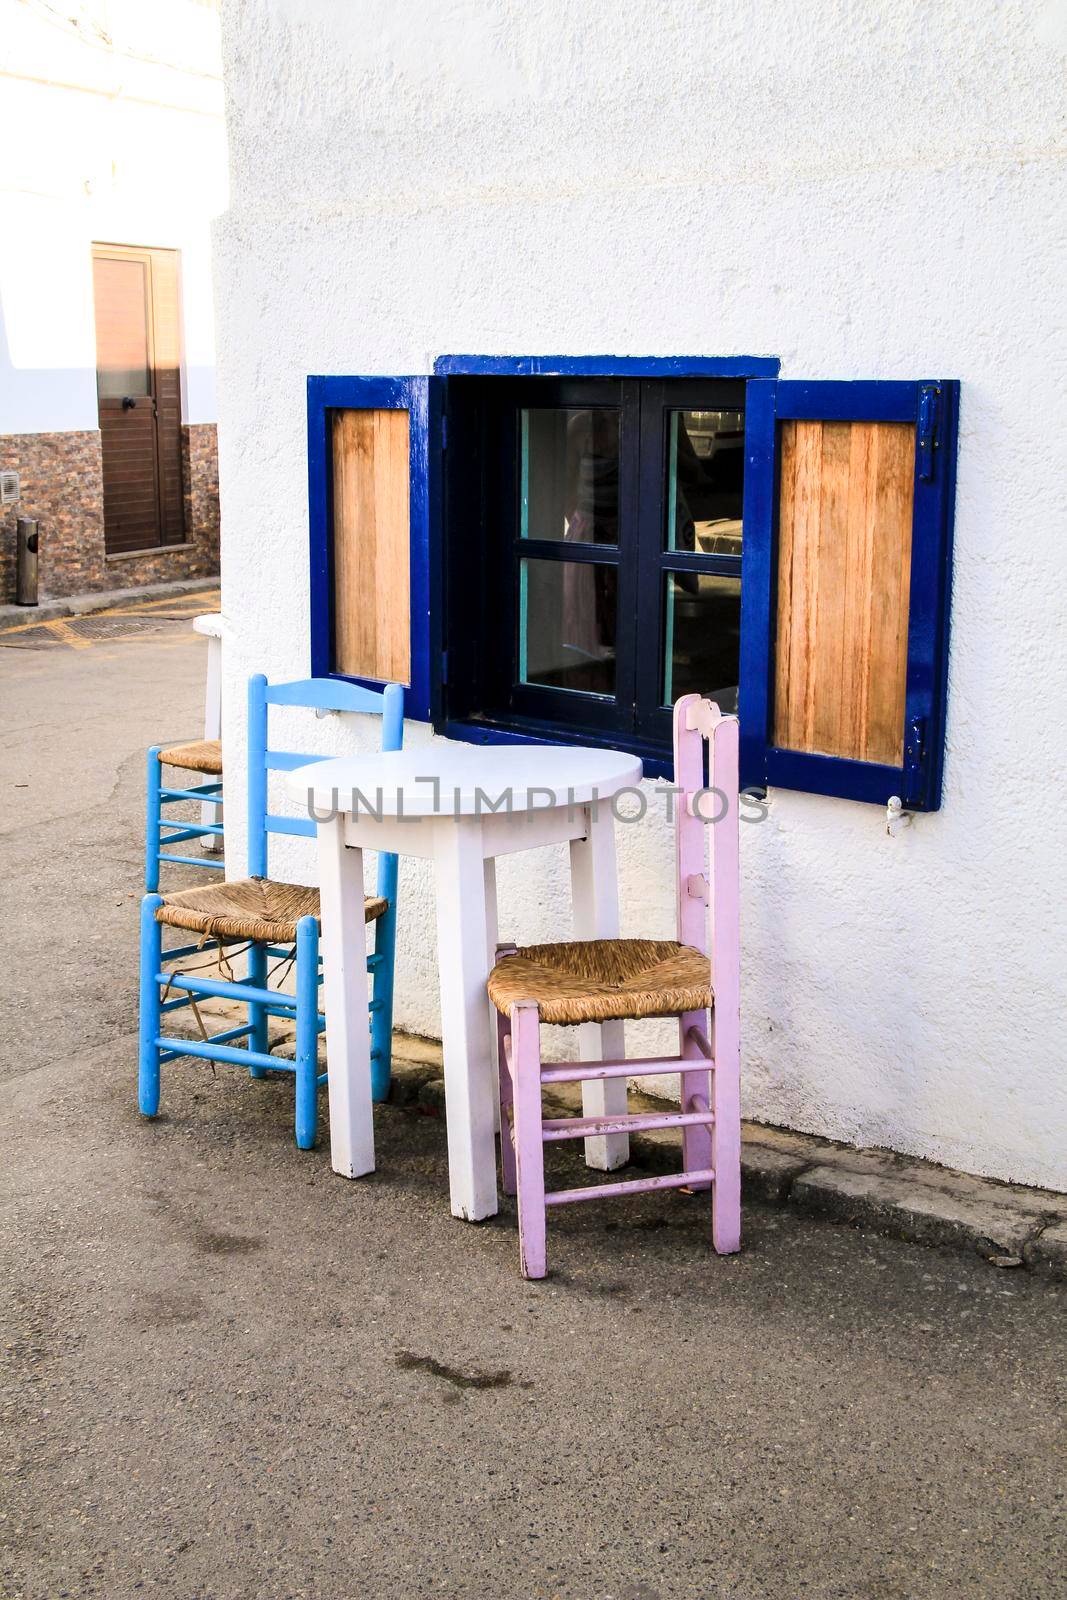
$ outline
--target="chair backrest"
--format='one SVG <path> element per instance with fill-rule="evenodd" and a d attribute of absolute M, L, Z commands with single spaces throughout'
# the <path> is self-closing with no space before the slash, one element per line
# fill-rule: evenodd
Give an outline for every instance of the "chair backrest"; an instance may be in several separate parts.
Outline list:
<path fill-rule="evenodd" d="M 403 689 L 397 684 L 388 684 L 380 693 L 338 679 L 309 679 L 271 685 L 263 674 L 255 674 L 248 680 L 248 874 L 253 877 L 267 877 L 268 839 L 271 832 L 314 837 L 317 828 L 311 819 L 273 814 L 268 810 L 268 780 L 270 771 L 289 771 L 325 759 L 326 755 L 276 750 L 270 746 L 268 738 L 268 717 L 270 705 L 305 707 L 320 710 L 371 713 L 382 717 L 380 749 L 387 751 L 401 749 L 403 736 Z"/>
<path fill-rule="evenodd" d="M 737 716 L 722 714 L 714 703 L 694 693 L 680 698 L 674 706 L 674 751 L 677 810 L 676 843 L 678 941 L 708 951 L 708 904 L 710 898 L 712 970 L 717 1009 L 739 998 L 731 991 L 737 986 L 739 963 L 739 835 L 738 772 L 739 725 Z M 710 886 L 707 875 L 705 840 L 710 831 Z M 704 782 L 704 747 L 708 748 L 708 782 Z"/>

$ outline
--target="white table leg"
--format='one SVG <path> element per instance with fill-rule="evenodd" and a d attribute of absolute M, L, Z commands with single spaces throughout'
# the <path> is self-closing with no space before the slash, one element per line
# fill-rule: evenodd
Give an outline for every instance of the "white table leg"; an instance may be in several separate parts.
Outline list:
<path fill-rule="evenodd" d="M 442 818 L 434 822 L 438 941 L 451 1207 L 453 1215 L 473 1221 L 493 1215 L 498 1210 L 494 1116 L 498 1091 L 491 1071 L 490 1035 L 486 984 L 488 973 L 487 938 L 487 877 L 482 851 L 481 823 L 476 817 Z"/>
<path fill-rule="evenodd" d="M 331 1163 L 334 1171 L 345 1177 L 357 1177 L 375 1170 L 372 1098 L 362 849 L 344 847 L 343 821 L 339 818 L 318 825 L 318 846 L 331 1140 Z"/>
<path fill-rule="evenodd" d="M 570 851 L 574 938 L 582 939 L 618 937 L 619 930 L 618 891 L 613 816 L 609 805 L 601 801 L 598 808 L 589 807 L 589 826 L 586 838 L 572 841 Z M 620 1020 L 599 1024 L 586 1024 L 579 1027 L 579 1056 L 581 1060 L 621 1059 L 625 1052 L 624 1024 Z M 625 1078 L 582 1083 L 584 1115 L 595 1116 L 624 1113 L 628 1104 Z M 630 1154 L 627 1134 L 613 1134 L 584 1140 L 586 1165 L 608 1172 L 625 1164 Z"/>
<path fill-rule="evenodd" d="M 498 939 L 498 921 L 496 867 L 494 857 L 487 857 L 484 862 L 485 918 L 486 926 L 487 972 L 495 965 Z M 489 1002 L 489 1037 L 490 1063 L 494 1092 L 494 1124 L 496 1132 L 500 1131 L 499 1076 L 497 1041 L 496 1008 Z"/>
<path fill-rule="evenodd" d="M 221 695 L 222 689 L 221 666 L 221 637 L 209 634 L 208 640 L 204 716 L 204 739 L 217 740 L 221 738 Z M 222 822 L 223 815 L 222 808 L 205 802 L 201 807 L 201 820 L 205 823 Z M 223 849 L 218 835 L 208 835 L 201 838 L 201 850 L 206 853 L 218 853 Z"/>

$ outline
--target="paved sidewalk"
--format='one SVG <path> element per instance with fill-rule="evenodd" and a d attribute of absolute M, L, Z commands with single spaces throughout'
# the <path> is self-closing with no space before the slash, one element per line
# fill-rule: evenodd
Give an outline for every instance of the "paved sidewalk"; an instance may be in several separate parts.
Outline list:
<path fill-rule="evenodd" d="M 200 610 L 217 609 L 219 591 L 218 578 L 194 578 L 176 580 L 133 588 L 102 591 L 58 599 L 42 599 L 37 606 L 23 606 L 12 603 L 0 604 L 0 635 L 10 632 L 20 632 L 39 624 L 62 618 L 87 615 L 118 608 L 139 610 L 158 603 L 172 600 L 180 604 L 186 597 L 200 597 Z"/>
<path fill-rule="evenodd" d="M 443 1121 L 423 1099 L 378 1110 L 379 1172 L 355 1184 L 332 1176 L 325 1147 L 302 1155 L 291 1142 L 292 1085 L 181 1061 L 166 1069 L 162 1117 L 141 1121 L 133 1102 L 143 747 L 199 727 L 205 642 L 185 630 L 75 650 L 0 650 L 0 717 L 5 755 L 0 802 L 0 880 L 5 884 L 4 1045 L 0 1070 L 0 1249 L 2 1257 L 0 1592 L 6 1600 L 146 1596 L 191 1600 L 399 1600 L 434 1595 L 475 1600 L 1054 1600 L 1065 1568 L 1062 1397 L 1065 1288 L 1036 1273 L 996 1270 L 978 1256 L 910 1245 L 864 1230 L 750 1201 L 742 1255 L 723 1261 L 709 1253 L 706 1198 L 669 1195 L 568 1210 L 551 1219 L 551 1279 L 537 1286 L 519 1280 L 513 1209 L 476 1228 L 448 1216 Z M 574 1151 L 551 1152 L 558 1182 L 578 1173 Z"/>

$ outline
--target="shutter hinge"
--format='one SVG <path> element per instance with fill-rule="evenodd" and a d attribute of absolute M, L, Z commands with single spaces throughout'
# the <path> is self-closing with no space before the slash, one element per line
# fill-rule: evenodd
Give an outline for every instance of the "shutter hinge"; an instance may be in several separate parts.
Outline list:
<path fill-rule="evenodd" d="M 921 717 L 908 719 L 905 728 L 903 763 L 903 803 L 905 807 L 919 804 L 923 794 L 925 774 L 926 736 L 926 719 Z"/>
<path fill-rule="evenodd" d="M 442 684 L 448 684 L 448 649 L 440 651 L 440 680 Z"/>
<path fill-rule="evenodd" d="M 918 414 L 918 463 L 920 480 L 931 480 L 935 474 L 935 452 L 939 446 L 939 434 L 941 418 L 941 389 L 935 385 L 924 385 L 920 387 Z"/>
<path fill-rule="evenodd" d="M 441 446 L 442 450 L 447 449 L 448 441 L 448 426 L 447 415 L 442 413 L 441 417 L 440 432 Z"/>

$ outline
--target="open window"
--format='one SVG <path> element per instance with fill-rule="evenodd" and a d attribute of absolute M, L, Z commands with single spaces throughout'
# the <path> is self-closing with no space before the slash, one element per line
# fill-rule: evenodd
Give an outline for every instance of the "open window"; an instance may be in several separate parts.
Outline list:
<path fill-rule="evenodd" d="M 958 390 L 956 382 L 782 383 L 770 358 L 693 362 L 615 358 L 442 358 L 434 377 L 308 379 L 313 673 L 405 684 L 407 715 L 462 738 L 495 742 L 512 739 L 613 745 L 641 755 L 649 776 L 671 773 L 671 703 L 695 691 L 740 714 L 743 782 L 930 809 L 940 805 Z"/>
<path fill-rule="evenodd" d="M 736 708 L 739 664 L 745 381 L 733 376 L 650 377 L 558 374 L 516 377 L 452 375 L 447 396 L 446 526 L 448 591 L 446 723 L 465 737 L 566 737 L 577 742 L 617 744 L 643 756 L 650 771 L 669 771 L 672 701 L 692 688 L 711 694 L 726 708 Z"/>

